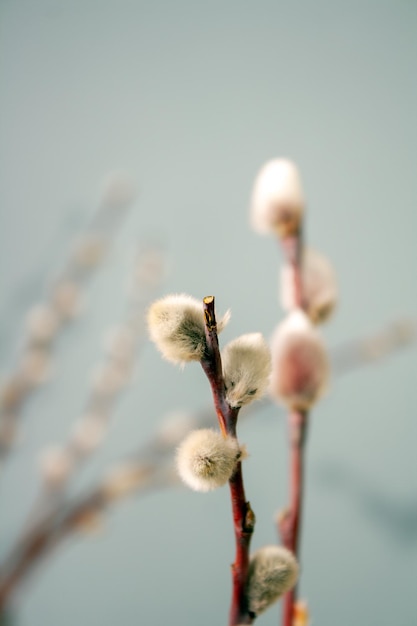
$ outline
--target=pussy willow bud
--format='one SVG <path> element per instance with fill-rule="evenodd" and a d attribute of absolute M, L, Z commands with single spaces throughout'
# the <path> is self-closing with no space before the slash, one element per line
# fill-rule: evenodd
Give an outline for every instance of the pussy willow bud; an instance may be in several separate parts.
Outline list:
<path fill-rule="evenodd" d="M 183 363 L 194 360 L 199 361 L 204 356 L 206 349 L 205 324 L 202 302 L 186 294 L 178 294 L 167 296 L 153 303 L 148 312 L 148 324 L 150 337 L 155 343 L 165 359 L 175 363 Z M 224 328 L 230 317 L 229 311 L 217 324 L 218 333 Z"/>
<path fill-rule="evenodd" d="M 132 461 L 127 461 L 110 469 L 103 482 L 102 489 L 102 493 L 109 502 L 128 495 L 136 490 L 148 485 L 152 477 L 152 470 L 149 466 L 136 463 Z"/>
<path fill-rule="evenodd" d="M 34 347 L 26 350 L 22 356 L 19 366 L 19 375 L 22 381 L 22 384 L 27 388 L 33 388 L 46 382 L 50 377 L 53 371 L 52 360 L 49 351 L 44 349 L 41 347 Z"/>
<path fill-rule="evenodd" d="M 88 414 L 75 423 L 73 430 L 71 441 L 73 447 L 79 455 L 87 455 L 93 452 L 101 443 L 107 431 L 106 418 L 99 414 L 95 415 L 93 414 Z"/>
<path fill-rule="evenodd" d="M 87 233 L 79 238 L 75 243 L 73 251 L 73 260 L 78 267 L 86 269 L 90 269 L 97 266 L 102 260 L 107 250 L 108 243 L 104 237 L 97 233 Z"/>
<path fill-rule="evenodd" d="M 222 352 L 223 375 L 226 387 L 226 398 L 230 406 L 239 407 L 261 397 L 267 390 L 271 368 L 271 357 L 269 348 L 260 332 L 243 335 L 228 343 Z"/>
<path fill-rule="evenodd" d="M 72 522 L 72 530 L 88 535 L 95 534 L 103 530 L 104 526 L 104 516 L 102 511 L 97 507 L 92 506 L 92 507 L 80 513 Z"/>
<path fill-rule="evenodd" d="M 57 332 L 59 324 L 59 321 L 55 312 L 49 305 L 40 304 L 33 307 L 28 314 L 26 321 L 26 331 L 30 343 L 38 345 L 45 345 L 50 343 L 54 338 Z"/>
<path fill-rule="evenodd" d="M 108 333 L 107 331 L 105 338 L 105 345 L 106 351 L 111 358 L 119 362 L 129 362 L 134 358 L 135 352 L 135 334 L 132 329 L 125 325 L 114 326 Z"/>
<path fill-rule="evenodd" d="M 80 312 L 82 308 L 82 298 L 80 288 L 75 281 L 69 280 L 62 280 L 53 287 L 51 294 L 51 300 L 56 313 L 61 320 L 69 320 L 77 316 Z"/>
<path fill-rule="evenodd" d="M 271 382 L 270 389 L 272 396 L 281 401 L 291 409 L 307 410 L 316 402 L 326 385 L 329 373 L 328 359 L 324 345 L 320 336 L 305 313 L 298 309 L 290 313 L 286 319 L 277 327 L 271 342 L 272 366 Z"/>
<path fill-rule="evenodd" d="M 335 307 L 337 300 L 337 287 L 335 275 L 332 266 L 326 257 L 320 253 L 310 248 L 304 250 L 302 261 L 302 270 L 303 308 L 313 323 L 317 324 L 323 322 L 329 318 Z M 295 308 L 294 279 L 293 275 L 294 269 L 288 265 L 284 265 L 281 271 L 281 303 L 284 310 L 289 311 Z"/>
<path fill-rule="evenodd" d="M 223 485 L 231 478 L 237 462 L 241 457 L 239 445 L 236 439 L 232 437 L 225 437 L 219 432 L 208 429 L 202 429 L 191 432 L 178 448 L 177 453 L 177 466 L 178 472 L 183 481 L 192 489 L 196 491 L 207 492 Z"/>
<path fill-rule="evenodd" d="M 95 366 L 92 375 L 92 387 L 93 391 L 96 395 L 106 397 L 114 395 L 118 393 L 129 383 L 132 373 L 130 365 L 107 361 Z"/>
<path fill-rule="evenodd" d="M 296 167 L 291 161 L 284 159 L 277 159 L 268 162 L 262 167 L 255 181 L 252 197 L 251 216 L 251 222 L 254 230 L 262 234 L 274 233 L 282 237 L 295 234 L 298 232 L 303 214 L 304 206 L 304 200 L 298 171 Z"/>
<path fill-rule="evenodd" d="M 299 568 L 296 560 L 293 554 L 283 546 L 271 545 L 269 546 L 264 546 L 253 554 L 250 561 L 247 584 L 247 589 L 249 608 L 250 613 L 256 616 L 263 612 L 294 586 L 297 580 Z"/>
<path fill-rule="evenodd" d="M 73 469 L 73 459 L 69 451 L 61 447 L 56 446 L 45 449 L 41 454 L 40 463 L 41 474 L 46 484 L 52 488 L 58 488 L 68 481 Z"/>

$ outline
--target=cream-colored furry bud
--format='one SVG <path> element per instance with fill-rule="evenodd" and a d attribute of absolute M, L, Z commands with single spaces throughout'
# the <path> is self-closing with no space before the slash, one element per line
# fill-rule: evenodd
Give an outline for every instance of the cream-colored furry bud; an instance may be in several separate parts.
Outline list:
<path fill-rule="evenodd" d="M 226 484 L 233 474 L 237 461 L 242 457 L 237 440 L 230 436 L 225 437 L 219 432 L 209 429 L 200 429 L 190 433 L 177 450 L 177 466 L 178 472 L 183 481 L 192 489 L 196 491 L 206 492 Z"/>
<path fill-rule="evenodd" d="M 285 159 L 277 159 L 267 162 L 261 169 L 255 181 L 252 197 L 251 214 L 252 228 L 262 234 L 277 233 L 281 238 L 298 232 L 304 209 L 304 201 L 299 174 L 295 164 Z"/>
<path fill-rule="evenodd" d="M 103 259 L 108 247 L 108 242 L 101 234 L 95 233 L 87 233 L 76 240 L 72 253 L 75 264 L 79 267 L 85 269 L 90 269 L 96 267 Z"/>
<path fill-rule="evenodd" d="M 295 309 L 287 317 L 277 328 L 271 341 L 272 366 L 271 383 L 270 388 L 271 394 L 292 409 L 307 410 L 315 403 L 324 389 L 328 380 L 329 372 L 328 358 L 321 337 L 303 310 Z"/>
<path fill-rule="evenodd" d="M 131 461 L 127 461 L 110 469 L 103 482 L 102 488 L 102 492 L 106 499 L 110 501 L 129 495 L 134 491 L 148 485 L 151 478 L 152 471 L 146 463 L 142 465 Z"/>
<path fill-rule="evenodd" d="M 29 341 L 33 344 L 42 345 L 48 344 L 55 338 L 59 325 L 59 321 L 55 312 L 49 305 L 44 304 L 40 304 L 35 306 L 30 310 L 26 320 L 26 330 Z"/>
<path fill-rule="evenodd" d="M 297 580 L 299 571 L 298 564 L 293 554 L 284 547 L 276 545 L 271 545 L 263 547 L 255 552 L 251 557 L 249 568 L 247 586 L 249 609 L 250 613 L 256 616 L 263 612 L 294 586 Z"/>
<path fill-rule="evenodd" d="M 73 447 L 79 455 L 90 455 L 101 443 L 105 436 L 107 429 L 106 419 L 101 415 L 92 413 L 84 416 L 78 421 L 74 425 L 71 441 Z"/>
<path fill-rule="evenodd" d="M 267 390 L 271 368 L 271 357 L 269 348 L 260 332 L 243 335 L 228 343 L 222 352 L 223 373 L 226 389 L 226 398 L 230 406 L 237 408 L 249 403 L 254 400 L 260 398 Z"/>
<path fill-rule="evenodd" d="M 92 375 L 92 388 L 94 393 L 100 396 L 107 397 L 112 396 L 120 392 L 130 381 L 132 372 L 131 364 L 124 364 L 115 362 L 107 361 L 95 366 Z"/>
<path fill-rule="evenodd" d="M 53 371 L 52 360 L 49 351 L 44 349 L 41 347 L 33 347 L 35 348 L 30 348 L 23 353 L 19 367 L 19 376 L 24 386 L 28 388 L 33 388 L 46 382 L 50 377 Z"/>
<path fill-rule="evenodd" d="M 304 251 L 302 261 L 302 282 L 304 309 L 307 314 L 313 323 L 318 324 L 323 322 L 329 318 L 335 307 L 337 300 L 337 286 L 335 274 L 332 266 L 326 257 L 317 251 L 307 247 Z M 289 311 L 295 308 L 295 304 L 293 268 L 287 264 L 282 267 L 281 274 L 281 303 L 284 310 Z"/>
<path fill-rule="evenodd" d="M 51 300 L 56 313 L 61 320 L 67 321 L 77 316 L 80 312 L 82 308 L 82 299 L 80 287 L 74 280 L 62 280 L 53 287 L 51 294 Z"/>
<path fill-rule="evenodd" d="M 135 334 L 132 329 L 125 325 L 120 325 L 114 327 L 107 332 L 105 338 L 105 345 L 106 351 L 111 358 L 119 362 L 129 362 L 135 357 Z"/>
<path fill-rule="evenodd" d="M 55 446 L 46 449 L 41 453 L 40 464 L 41 474 L 46 484 L 52 488 L 58 488 L 68 481 L 73 469 L 73 459 L 69 451 L 62 447 Z"/>
<path fill-rule="evenodd" d="M 153 303 L 148 312 L 148 324 L 150 337 L 155 343 L 165 359 L 175 363 L 183 363 L 194 360 L 199 361 L 204 356 L 206 349 L 205 324 L 202 301 L 185 294 L 176 294 L 167 296 Z M 230 317 L 229 311 L 217 324 L 218 333 L 224 328 Z"/>

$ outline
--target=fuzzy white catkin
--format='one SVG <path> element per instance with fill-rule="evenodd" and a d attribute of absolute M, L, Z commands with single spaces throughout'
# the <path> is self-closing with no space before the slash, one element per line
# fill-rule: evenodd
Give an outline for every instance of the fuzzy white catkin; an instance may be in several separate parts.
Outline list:
<path fill-rule="evenodd" d="M 318 324 L 324 322 L 329 318 L 335 307 L 337 302 L 337 284 L 335 274 L 332 266 L 328 259 L 321 253 L 311 248 L 305 248 L 302 260 L 302 282 L 304 306 L 305 311 L 313 323 Z M 284 310 L 289 311 L 295 308 L 294 280 L 293 275 L 294 269 L 286 263 L 281 269 L 281 278 L 280 282 L 281 288 L 281 304 Z"/>
<path fill-rule="evenodd" d="M 165 359 L 174 363 L 183 363 L 195 360 L 200 361 L 204 355 L 206 349 L 205 326 L 202 302 L 186 294 L 173 294 L 154 302 L 148 310 L 148 326 L 150 336 L 162 354 Z M 217 324 L 217 331 L 222 332 L 230 317 L 229 311 Z"/>
<path fill-rule="evenodd" d="M 53 308 L 45 304 L 40 304 L 35 306 L 30 310 L 26 320 L 26 330 L 29 341 L 33 344 L 49 344 L 54 338 L 57 332 L 59 325 L 59 320 Z"/>
<path fill-rule="evenodd" d="M 263 546 L 251 556 L 248 575 L 247 588 L 249 606 L 249 610 L 253 615 L 258 615 L 263 612 L 294 586 L 297 580 L 299 571 L 298 564 L 293 554 L 284 547 L 275 545 Z"/>
<path fill-rule="evenodd" d="M 61 280 L 51 289 L 51 301 L 58 318 L 62 321 L 67 321 L 77 316 L 80 312 L 82 308 L 82 297 L 79 285 L 74 280 Z"/>
<path fill-rule="evenodd" d="M 297 232 L 301 221 L 304 209 L 304 201 L 299 173 L 295 164 L 286 159 L 277 159 L 267 162 L 261 169 L 255 181 L 251 204 L 251 223 L 254 230 L 262 234 L 277 233 L 282 237 Z"/>
<path fill-rule="evenodd" d="M 272 368 L 270 390 L 272 396 L 287 405 L 290 409 L 307 410 L 315 403 L 325 388 L 329 377 L 329 368 L 326 350 L 319 334 L 305 313 L 298 308 L 290 313 L 284 321 L 278 325 L 271 342 Z"/>
<path fill-rule="evenodd" d="M 195 491 L 206 492 L 226 484 L 233 474 L 237 462 L 241 457 L 239 445 L 236 439 L 229 436 L 225 437 L 219 432 L 209 429 L 200 429 L 190 433 L 178 448 L 176 457 L 178 473 L 185 484 Z"/>
<path fill-rule="evenodd" d="M 28 388 L 33 388 L 46 382 L 50 377 L 53 371 L 52 361 L 49 350 L 46 350 L 41 347 L 33 347 L 35 348 L 30 348 L 23 353 L 19 367 L 19 376 L 21 379 L 24 386 Z"/>
<path fill-rule="evenodd" d="M 42 478 L 47 485 L 53 488 L 61 487 L 70 477 L 73 467 L 73 459 L 69 451 L 61 447 L 56 446 L 54 447 L 49 447 L 42 452 L 40 459 L 40 467 Z"/>
<path fill-rule="evenodd" d="M 133 461 L 127 461 L 110 469 L 103 482 L 102 488 L 102 492 L 106 499 L 110 501 L 129 495 L 136 490 L 149 484 L 151 479 L 151 475 L 149 469 L 146 464 L 144 465 L 138 464 Z"/>
<path fill-rule="evenodd" d="M 78 454 L 85 455 L 92 453 L 101 443 L 104 438 L 108 428 L 105 418 L 101 415 L 87 414 L 75 423 L 73 430 L 71 441 L 73 447 Z"/>
<path fill-rule="evenodd" d="M 261 333 L 253 333 L 240 336 L 226 345 L 222 352 L 223 373 L 226 389 L 226 399 L 230 406 L 237 408 L 249 403 L 254 400 L 259 399 L 267 390 L 271 368 L 271 357 L 269 348 Z"/>

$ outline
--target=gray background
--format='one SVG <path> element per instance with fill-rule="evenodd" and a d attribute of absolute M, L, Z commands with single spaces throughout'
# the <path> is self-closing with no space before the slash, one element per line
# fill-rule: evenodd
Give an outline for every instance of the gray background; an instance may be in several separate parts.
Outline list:
<path fill-rule="evenodd" d="M 265 160 L 275 156 L 291 156 L 300 167 L 308 201 L 307 238 L 334 260 L 342 297 L 337 315 L 324 332 L 330 346 L 377 329 L 391 320 L 416 313 L 416 220 L 417 3 L 413 0 L 330 2 L 236 1 L 2 0 L 0 4 L 0 211 L 1 370 L 4 374 L 12 365 L 25 310 L 41 295 L 44 278 L 60 261 L 73 236 L 88 218 L 101 178 L 113 168 L 129 171 L 141 193 L 103 270 L 91 285 L 88 313 L 59 341 L 56 383 L 39 391 L 24 411 L 25 429 L 19 447 L 0 479 L 0 548 L 3 555 L 22 522 L 37 489 L 36 458 L 46 442 L 64 440 L 75 416 L 83 409 L 90 368 L 98 359 L 102 331 L 123 312 L 124 284 L 135 242 L 155 236 L 165 244 L 172 269 L 162 291 L 185 291 L 198 297 L 215 293 L 219 309 L 232 308 L 232 319 L 223 339 L 259 329 L 269 336 L 280 315 L 276 291 L 279 258 L 274 241 L 254 234 L 248 226 L 248 200 L 254 175 Z M 414 626 L 417 622 L 416 377 L 416 352 L 413 347 L 377 365 L 357 371 L 337 381 L 314 413 L 309 441 L 306 516 L 302 545 L 302 596 L 309 600 L 315 626 Z M 233 542 L 227 490 L 204 496 L 177 488 L 126 501 L 110 513 L 103 534 L 66 543 L 44 566 L 17 600 L 15 614 L 17 626 L 225 624 L 230 592 L 229 565 L 233 558 Z M 181 371 L 161 361 L 152 344 L 145 345 L 137 380 L 120 404 L 107 444 L 82 480 L 87 484 L 108 462 L 147 438 L 165 413 L 172 408 L 198 409 L 210 403 L 208 387 L 197 365 Z M 286 437 L 283 415 L 271 407 L 241 426 L 241 436 L 252 454 L 245 467 L 247 492 L 258 519 L 253 547 L 275 541 L 273 515 L 286 501 Z M 276 607 L 258 619 L 259 626 L 277 624 Z"/>

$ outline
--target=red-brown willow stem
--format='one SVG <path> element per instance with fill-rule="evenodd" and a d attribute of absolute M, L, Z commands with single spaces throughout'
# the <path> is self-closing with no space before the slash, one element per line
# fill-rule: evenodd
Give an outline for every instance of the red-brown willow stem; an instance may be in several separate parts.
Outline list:
<path fill-rule="evenodd" d="M 241 464 L 239 460 L 232 478 L 229 481 L 234 525 L 236 550 L 234 563 L 232 565 L 232 597 L 229 618 L 229 626 L 235 626 L 253 623 L 254 615 L 249 612 L 246 583 L 248 574 L 250 541 L 254 530 L 255 522 L 255 516 L 245 496 Z M 203 301 L 205 321 L 207 349 L 206 354 L 201 363 L 211 386 L 214 402 L 220 425 L 223 434 L 236 438 L 236 430 L 239 408 L 233 408 L 227 403 L 217 333 L 214 297 L 209 295 Z"/>
<path fill-rule="evenodd" d="M 299 553 L 300 537 L 304 484 L 304 451 L 307 429 L 308 416 L 305 412 L 297 410 L 292 410 L 289 416 L 290 444 L 290 501 L 289 508 L 282 513 L 279 520 L 279 530 L 283 545 L 293 553 L 298 559 Z M 283 600 L 283 626 L 293 626 L 295 604 L 297 600 L 297 585 L 285 594 Z"/>
<path fill-rule="evenodd" d="M 290 465 L 289 507 L 281 514 L 278 524 L 278 528 L 283 545 L 299 559 L 299 553 L 304 485 L 304 453 L 307 430 L 308 415 L 306 411 L 292 410 L 289 415 Z M 284 238 L 281 243 L 286 259 L 292 268 L 294 307 L 303 308 L 304 302 L 302 279 L 302 265 L 303 239 L 301 229 L 295 234 Z M 298 587 L 297 585 L 283 596 L 283 626 L 293 626 L 295 605 L 298 597 Z"/>

